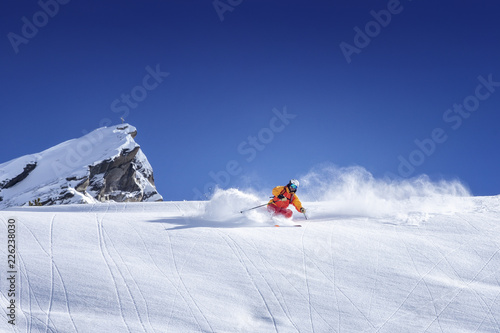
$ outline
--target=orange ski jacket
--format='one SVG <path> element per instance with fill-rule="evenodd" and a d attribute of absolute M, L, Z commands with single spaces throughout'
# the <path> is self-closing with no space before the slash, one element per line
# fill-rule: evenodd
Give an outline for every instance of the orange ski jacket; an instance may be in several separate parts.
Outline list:
<path fill-rule="evenodd" d="M 288 207 L 290 203 L 295 207 L 298 212 L 300 212 L 302 205 L 298 197 L 294 192 L 290 192 L 287 186 L 277 186 L 272 190 L 272 194 L 275 196 L 269 201 L 268 205 L 272 205 L 271 204 L 283 209 Z M 277 197 L 282 194 L 287 200 L 283 201 Z"/>

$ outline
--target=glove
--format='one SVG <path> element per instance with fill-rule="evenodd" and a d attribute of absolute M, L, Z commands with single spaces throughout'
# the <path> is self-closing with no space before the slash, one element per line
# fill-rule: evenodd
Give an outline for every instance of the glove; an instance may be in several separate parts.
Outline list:
<path fill-rule="evenodd" d="M 280 201 L 285 201 L 288 199 L 283 195 L 279 195 L 278 198 Z"/>
<path fill-rule="evenodd" d="M 305 214 L 306 213 L 306 209 L 302 207 L 300 210 L 300 212 Z"/>

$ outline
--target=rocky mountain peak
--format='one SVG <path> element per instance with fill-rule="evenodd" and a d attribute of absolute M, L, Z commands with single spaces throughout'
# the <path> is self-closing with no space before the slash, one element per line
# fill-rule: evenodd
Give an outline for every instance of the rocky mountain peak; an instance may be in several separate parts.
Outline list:
<path fill-rule="evenodd" d="M 39 153 L 20 157 L 0 165 L 0 209 L 12 206 L 22 206 L 39 198 L 42 205 L 48 205 L 78 203 L 92 203 L 109 201 L 124 202 L 153 201 L 162 201 L 162 197 L 157 191 L 154 183 L 153 170 L 146 157 L 134 139 L 137 134 L 137 128 L 128 124 L 121 124 L 116 126 L 100 128 L 80 138 L 67 141 Z"/>

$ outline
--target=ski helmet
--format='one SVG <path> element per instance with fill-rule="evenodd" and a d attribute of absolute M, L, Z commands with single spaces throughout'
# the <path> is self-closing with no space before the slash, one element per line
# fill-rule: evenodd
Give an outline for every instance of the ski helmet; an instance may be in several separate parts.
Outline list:
<path fill-rule="evenodd" d="M 293 184 L 293 187 L 295 189 L 297 189 L 299 185 L 299 181 L 295 179 L 291 179 L 293 180 L 290 180 L 289 185 L 291 188 Z"/>

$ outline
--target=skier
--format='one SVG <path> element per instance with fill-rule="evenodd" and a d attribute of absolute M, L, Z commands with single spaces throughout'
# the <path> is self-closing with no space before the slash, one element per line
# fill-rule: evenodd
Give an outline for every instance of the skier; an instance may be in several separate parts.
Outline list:
<path fill-rule="evenodd" d="M 292 213 L 291 209 L 287 209 L 290 203 L 295 207 L 298 212 L 305 213 L 306 209 L 302 207 L 302 205 L 299 199 L 296 194 L 297 189 L 299 185 L 299 180 L 293 179 L 285 186 L 279 186 L 275 187 L 272 191 L 273 197 L 269 202 L 267 206 L 268 211 L 275 215 L 281 215 L 291 219 Z"/>

